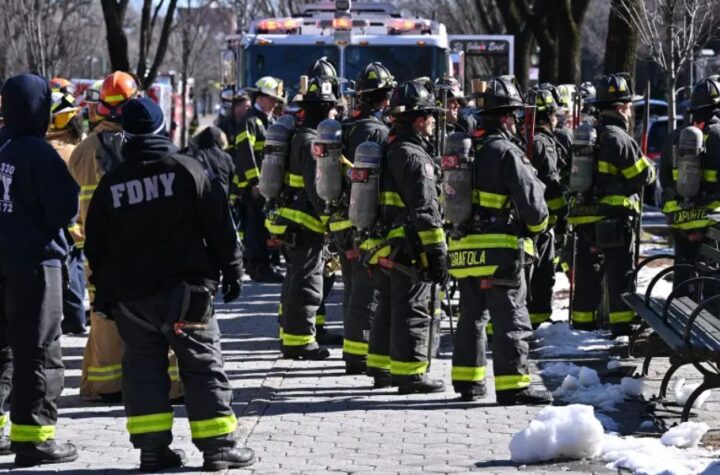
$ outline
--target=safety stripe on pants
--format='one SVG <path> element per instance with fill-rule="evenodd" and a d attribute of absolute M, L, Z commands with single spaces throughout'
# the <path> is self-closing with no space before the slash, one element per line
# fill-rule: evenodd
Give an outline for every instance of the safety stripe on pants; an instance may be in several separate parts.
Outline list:
<path fill-rule="evenodd" d="M 533 324 L 537 324 L 542 323 L 550 319 L 551 315 L 551 312 L 544 312 L 532 313 L 533 312 L 529 313 L 531 323 Z"/>
<path fill-rule="evenodd" d="M 55 438 L 55 426 L 45 426 L 23 425 L 12 423 L 10 433 L 10 440 L 13 442 L 33 442 L 38 443 L 47 441 L 47 440 Z"/>
<path fill-rule="evenodd" d="M 88 367 L 88 381 L 100 382 L 118 380 L 122 379 L 122 364 L 113 364 L 115 365 L 101 366 L 96 367 L 92 366 Z"/>
<path fill-rule="evenodd" d="M 572 310 L 571 318 L 573 322 L 582 323 L 591 323 L 595 321 L 595 311 L 582 311 Z"/>
<path fill-rule="evenodd" d="M 457 381 L 472 382 L 483 381 L 486 376 L 486 366 L 473 367 L 453 366 L 452 368 L 451 375 L 452 381 Z"/>
<path fill-rule="evenodd" d="M 7 414 L 2 414 L 4 415 L 0 415 L 0 430 L 7 426 L 8 421 L 8 417 Z"/>
<path fill-rule="evenodd" d="M 283 346 L 304 346 L 309 345 L 315 342 L 316 340 L 314 335 L 294 335 L 283 331 L 281 335 L 282 341 Z"/>
<path fill-rule="evenodd" d="M 496 391 L 512 390 L 516 390 L 525 388 L 529 386 L 531 382 L 531 378 L 530 375 L 503 375 L 499 376 L 495 375 L 495 387 Z"/>
<path fill-rule="evenodd" d="M 631 322 L 635 316 L 635 312 L 631 311 L 621 311 L 617 312 L 610 312 L 609 317 L 609 324 L 627 323 Z"/>
<path fill-rule="evenodd" d="M 167 412 L 165 413 L 160 413 L 137 416 L 129 416 L 127 422 L 127 430 L 131 435 L 135 435 L 147 433 L 169 431 L 172 429 L 173 419 L 173 412 Z"/>
<path fill-rule="evenodd" d="M 194 421 L 190 421 L 190 426 L 193 439 L 197 439 L 222 436 L 234 432 L 237 427 L 237 420 L 234 414 L 233 415 L 223 416 L 205 420 Z"/>
<path fill-rule="evenodd" d="M 368 355 L 368 343 L 355 341 L 344 339 L 343 344 L 343 352 L 349 354 L 364 356 Z"/>
<path fill-rule="evenodd" d="M 367 363 L 367 367 L 372 368 L 384 370 L 390 370 L 391 364 L 391 358 L 387 355 L 382 355 L 378 354 L 368 353 Z"/>
<path fill-rule="evenodd" d="M 405 376 L 418 375 L 426 373 L 428 366 L 428 362 L 404 362 L 393 360 L 391 359 L 390 371 L 392 375 L 401 376 Z"/>

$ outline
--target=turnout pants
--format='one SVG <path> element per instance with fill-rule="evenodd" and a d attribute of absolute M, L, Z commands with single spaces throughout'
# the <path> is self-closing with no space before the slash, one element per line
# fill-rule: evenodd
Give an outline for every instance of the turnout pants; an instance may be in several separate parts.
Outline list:
<path fill-rule="evenodd" d="M 281 346 L 283 354 L 290 357 L 298 355 L 307 350 L 315 349 L 319 346 L 316 340 L 315 317 L 322 300 L 323 292 L 323 235 L 307 230 L 295 232 L 295 246 L 287 248 L 287 271 L 283 284 L 281 297 L 280 328 Z"/>
<path fill-rule="evenodd" d="M 368 346 L 370 335 L 371 322 L 376 308 L 378 297 L 368 268 L 362 264 L 361 259 L 354 259 L 348 262 L 352 285 L 346 292 L 349 296 L 344 312 L 344 329 L 343 358 L 347 363 L 365 364 L 368 356 Z"/>
<path fill-rule="evenodd" d="M 389 375 L 391 367 L 390 352 L 391 324 L 391 288 L 389 272 L 376 267 L 371 267 L 371 277 L 377 300 L 374 314 L 371 320 L 367 360 L 367 375 L 375 377 Z"/>
<path fill-rule="evenodd" d="M 55 438 L 55 427 L 57 419 L 57 401 L 63 388 L 64 374 L 60 342 L 62 311 L 62 268 L 37 265 L 20 265 L 0 268 L 0 300 L 4 304 L 0 316 L 0 332 L 0 402 L 4 403 L 12 386 L 10 409 L 11 428 L 9 437 L 15 447 L 19 443 L 37 444 Z M 0 418 L 3 426 L 8 422 L 4 413 Z"/>
<path fill-rule="evenodd" d="M 270 253 L 267 246 L 267 241 L 269 238 L 269 233 L 265 226 L 265 214 L 263 209 L 265 202 L 264 198 L 261 196 L 254 197 L 249 187 L 244 193 L 240 205 L 242 208 L 242 218 L 241 227 L 244 240 L 244 250 L 247 273 L 252 276 L 257 271 L 270 266 Z"/>
<path fill-rule="evenodd" d="M 168 349 L 173 348 L 179 363 L 179 374 L 185 389 L 185 401 L 193 442 L 201 451 L 211 451 L 235 445 L 236 418 L 231 406 L 232 388 L 224 371 L 217 320 L 212 316 L 206 327 L 196 328 L 184 327 L 179 334 L 174 331 L 175 324 L 181 319 L 188 289 L 184 283 L 149 298 L 119 303 L 113 306 L 113 314 L 125 346 L 123 361 L 123 397 L 127 414 L 127 427 L 134 447 L 140 449 L 154 449 L 168 446 L 172 440 L 173 410 L 169 399 L 170 379 L 168 372 Z"/>
<path fill-rule="evenodd" d="M 84 267 L 83 263 L 84 261 L 82 249 L 75 247 L 71 249 L 67 264 L 69 285 L 63 289 L 63 318 L 61 326 L 65 330 L 78 330 L 83 328 L 86 324 L 86 317 L 84 303 L 85 286 Z"/>
<path fill-rule="evenodd" d="M 602 249 L 597 246 L 593 225 L 578 226 L 576 230 L 578 234 L 574 271 L 575 277 L 571 316 L 571 323 L 574 329 L 591 330 L 598 328 L 601 305 L 605 310 L 611 330 L 623 330 L 633 321 L 635 315 L 622 300 L 621 295 L 633 289 L 633 284 L 630 273 L 634 268 L 634 234 L 630 223 L 622 223 L 619 228 L 619 234 L 623 244 L 612 248 Z M 607 286 L 607 302 L 603 305 L 603 286 Z"/>
<path fill-rule="evenodd" d="M 552 308 L 553 290 L 555 283 L 555 259 L 554 233 L 550 230 L 539 235 L 536 244 L 538 255 L 538 262 L 534 265 L 531 277 L 527 307 L 531 323 L 533 328 L 537 328 L 540 324 L 549 320 L 552 314 Z"/>
<path fill-rule="evenodd" d="M 480 278 L 471 277 L 458 280 L 460 299 L 461 315 L 457 324 L 452 361 L 452 380 L 455 391 L 459 393 L 472 393 L 484 384 L 486 375 L 486 349 L 487 345 L 486 326 L 491 320 L 494 331 L 492 341 L 493 363 L 496 393 L 503 391 L 523 389 L 531 384 L 527 361 L 529 350 L 528 338 L 533 334 L 526 304 L 526 285 L 524 271 L 520 269 L 517 276 L 518 286 L 514 288 L 495 286 L 489 289 L 480 290 Z"/>
<path fill-rule="evenodd" d="M 335 279 L 336 279 L 335 274 L 327 275 L 323 274 L 322 283 L 322 299 L 316 313 L 315 323 L 317 331 L 322 331 L 325 325 L 327 317 L 327 311 L 326 302 L 334 287 Z"/>

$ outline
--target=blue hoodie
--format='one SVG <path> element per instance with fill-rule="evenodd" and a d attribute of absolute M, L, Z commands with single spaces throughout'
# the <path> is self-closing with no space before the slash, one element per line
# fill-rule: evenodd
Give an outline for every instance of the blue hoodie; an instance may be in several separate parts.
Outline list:
<path fill-rule="evenodd" d="M 20 75 L 10 79 L 5 83 L 1 93 L 5 127 L 0 130 L 0 262 L 5 267 L 16 265 L 35 265 L 60 266 L 68 252 L 68 245 L 63 230 L 76 218 L 79 207 L 79 187 L 70 174 L 65 163 L 45 139 L 50 119 L 51 90 L 46 79 L 33 75 Z"/>

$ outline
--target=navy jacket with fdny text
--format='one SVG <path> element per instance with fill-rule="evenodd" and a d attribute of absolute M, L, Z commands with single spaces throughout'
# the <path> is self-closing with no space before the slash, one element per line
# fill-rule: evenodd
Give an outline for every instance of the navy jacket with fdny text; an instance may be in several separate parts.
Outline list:
<path fill-rule="evenodd" d="M 5 127 L 0 130 L 0 261 L 5 267 L 13 264 L 59 266 L 69 252 L 64 230 L 77 216 L 79 206 L 78 198 L 80 189 L 69 173 L 65 163 L 45 138 L 49 123 L 51 91 L 46 79 L 32 75 L 22 75 L 10 79 L 5 83 L 2 96 Z"/>
<path fill-rule="evenodd" d="M 241 271 L 241 256 L 225 195 L 218 183 L 210 180 L 201 164 L 195 160 L 176 153 L 176 149 L 165 136 L 132 137 L 123 147 L 124 162 L 102 177 L 91 201 L 87 219 L 85 252 L 92 272 L 91 280 L 96 288 L 96 301 L 103 304 L 146 298 L 184 281 L 204 285 L 215 290 L 220 271 L 231 278 L 239 278 Z"/>

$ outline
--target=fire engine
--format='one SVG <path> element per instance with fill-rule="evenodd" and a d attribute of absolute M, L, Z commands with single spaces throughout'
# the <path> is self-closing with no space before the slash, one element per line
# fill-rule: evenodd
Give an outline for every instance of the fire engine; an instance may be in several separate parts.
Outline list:
<path fill-rule="evenodd" d="M 297 90 L 300 77 L 314 60 L 325 56 L 336 65 L 340 76 L 352 80 L 369 62 L 380 61 L 401 81 L 425 76 L 433 79 L 452 74 L 467 86 L 471 78 L 485 78 L 501 74 L 513 74 L 513 36 L 497 35 L 448 35 L 445 25 L 432 19 L 410 18 L 389 3 L 352 3 L 348 0 L 338 0 L 334 2 L 321 2 L 299 6 L 297 13 L 285 18 L 266 18 L 252 21 L 247 32 L 229 35 L 227 39 L 228 47 L 222 54 L 223 86 L 222 99 L 230 99 L 236 90 L 252 85 L 262 76 L 273 76 L 282 79 L 292 95 Z"/>

